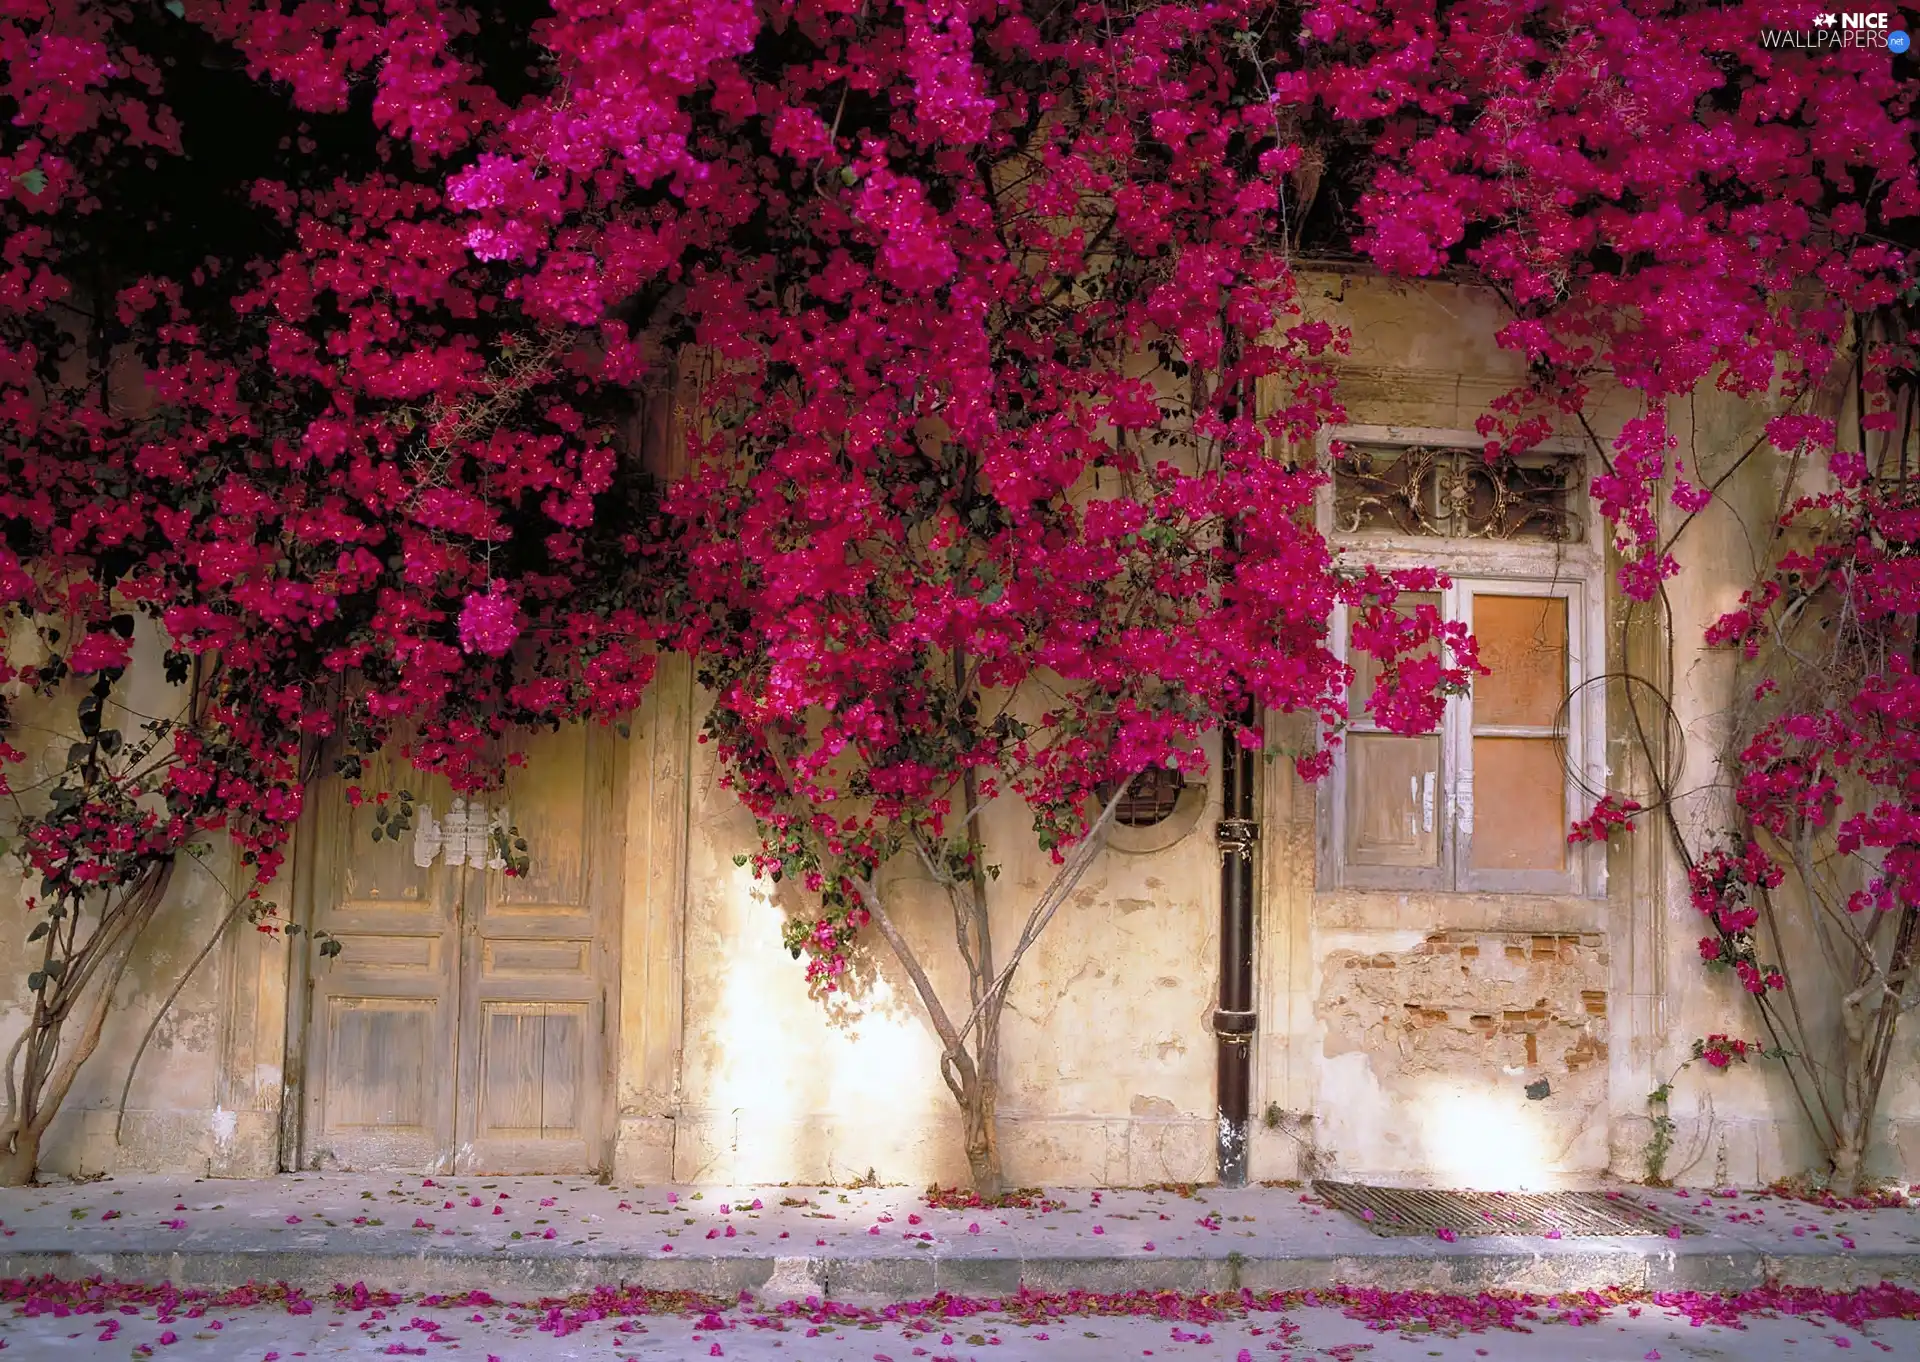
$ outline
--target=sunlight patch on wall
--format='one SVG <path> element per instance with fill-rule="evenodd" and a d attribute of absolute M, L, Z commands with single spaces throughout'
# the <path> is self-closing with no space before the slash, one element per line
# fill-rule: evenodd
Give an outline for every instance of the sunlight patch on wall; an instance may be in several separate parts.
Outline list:
<path fill-rule="evenodd" d="M 1548 1158 L 1535 1123 L 1514 1110 L 1511 1101 L 1487 1094 L 1434 1083 L 1428 1086 L 1413 1108 L 1421 1113 L 1421 1133 L 1426 1145 L 1426 1162 L 1442 1185 L 1493 1191 L 1538 1188 L 1549 1184 Z"/>
<path fill-rule="evenodd" d="M 938 1076 L 936 1045 L 913 996 L 900 994 L 884 976 L 860 978 L 851 996 L 839 995 L 824 1003 L 808 996 L 804 962 L 793 960 L 781 945 L 782 908 L 747 871 L 730 869 L 714 902 L 719 938 L 728 944 L 707 1022 L 713 1063 L 708 1091 L 689 1094 L 692 1104 L 709 1112 L 714 1172 L 738 1179 L 847 1178 L 874 1168 L 885 1177 L 921 1176 L 928 1113 L 948 1098 Z"/>

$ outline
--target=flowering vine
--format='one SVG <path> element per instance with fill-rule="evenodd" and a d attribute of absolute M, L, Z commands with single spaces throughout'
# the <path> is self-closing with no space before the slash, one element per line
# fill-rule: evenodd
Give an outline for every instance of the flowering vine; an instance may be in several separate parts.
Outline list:
<path fill-rule="evenodd" d="M 1675 536 L 1720 484 L 1676 443 L 1672 407 L 1707 382 L 1766 408 L 1765 448 L 1794 470 L 1819 453 L 1834 485 L 1788 516 L 1800 535 L 1725 640 L 1777 629 L 1816 579 L 1884 660 L 1843 703 L 1780 708 L 1752 737 L 1739 850 L 1694 857 L 1693 888 L 1718 953 L 1763 1000 L 1789 979 L 1760 958 L 1777 844 L 1816 824 L 1853 867 L 1845 912 L 1905 923 L 1914 906 L 1913 667 L 1901 630 L 1916 612 L 1907 449 L 1915 294 L 1912 93 L 1885 52 L 1775 49 L 1760 34 L 1811 21 L 1812 5 L 1761 2 L 1120 0 L 1079 10 L 1007 0 L 698 0 L 342 6 L 203 0 L 139 11 L 82 0 L 36 0 L 1 15 L 0 414 L 15 438 L 0 481 L 7 703 L 71 708 L 74 743 L 46 790 L 20 780 L 22 842 L 63 922 L 104 924 L 196 835 L 227 833 L 259 886 L 273 879 L 313 781 L 390 742 L 464 791 L 500 782 L 518 731 L 630 712 L 667 647 L 689 653 L 714 702 L 704 739 L 761 829 L 753 869 L 801 888 L 786 939 L 825 995 L 876 933 L 899 955 L 936 1028 L 980 1188 L 994 1184 L 997 1021 L 1014 965 L 1057 910 L 1125 783 L 1146 766 L 1202 767 L 1208 734 L 1255 746 L 1247 705 L 1309 716 L 1325 741 L 1295 756 L 1308 777 L 1328 769 L 1351 675 L 1327 647 L 1336 608 L 1383 667 L 1368 706 L 1384 728 L 1426 729 L 1478 666 L 1459 626 L 1394 601 L 1439 579 L 1338 560 L 1311 524 L 1345 337 L 1302 306 L 1293 253 L 1334 248 L 1407 276 L 1468 269 L 1511 311 L 1498 337 L 1529 369 L 1479 423 L 1491 454 L 1587 424 L 1602 377 L 1641 404 L 1608 440 L 1592 497 L 1613 528 L 1625 597 L 1653 601 L 1684 562 Z M 1018 800 L 1061 869 L 1007 952 L 990 939 L 987 808 Z M 952 904 L 969 993 L 949 1008 L 896 929 L 882 874 L 899 857 L 921 865 Z M 189 696 L 136 762 L 126 728 L 143 648 Z M 1816 405 L 1851 361 L 1859 429 L 1841 442 Z M 1601 839 L 1637 812 L 1611 799 L 1574 830 Z M 1893 946 L 1868 973 L 1881 992 L 1911 971 Z M 635 449 L 639 429 L 677 432 L 685 449 Z M 41 996 L 84 947 L 61 936 Z"/>

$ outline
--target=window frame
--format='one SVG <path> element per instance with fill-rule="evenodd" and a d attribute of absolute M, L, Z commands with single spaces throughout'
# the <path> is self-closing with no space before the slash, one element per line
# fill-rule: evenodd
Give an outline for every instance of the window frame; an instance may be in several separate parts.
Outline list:
<path fill-rule="evenodd" d="M 1605 544 L 1590 502 L 1581 506 L 1582 536 L 1566 542 L 1441 538 L 1375 531 L 1335 534 L 1332 479 L 1320 489 L 1315 519 L 1339 560 L 1354 564 L 1370 563 L 1383 569 L 1436 568 L 1453 582 L 1440 594 L 1442 616 L 1470 622 L 1473 595 L 1556 596 L 1567 600 L 1568 683 L 1574 698 L 1568 707 L 1565 744 L 1567 823 L 1586 814 L 1589 790 L 1605 788 L 1605 686 L 1583 684 L 1605 673 Z M 1586 843 L 1568 844 L 1564 870 L 1476 870 L 1471 867 L 1473 696 L 1450 699 L 1440 730 L 1439 778 L 1433 806 L 1440 834 L 1435 867 L 1356 866 L 1346 862 L 1348 742 L 1335 747 L 1332 770 L 1318 789 L 1317 883 L 1323 889 L 1602 897 L 1605 893 L 1605 850 Z M 1358 425 L 1325 430 L 1318 439 L 1323 459 L 1332 440 L 1379 445 L 1421 445 L 1479 449 L 1485 440 L 1469 431 Z M 1541 452 L 1583 455 L 1588 484 L 1597 469 L 1592 453 L 1576 440 L 1551 440 L 1540 444 Z M 1347 609 L 1335 607 L 1330 644 L 1335 656 L 1347 661 Z"/>

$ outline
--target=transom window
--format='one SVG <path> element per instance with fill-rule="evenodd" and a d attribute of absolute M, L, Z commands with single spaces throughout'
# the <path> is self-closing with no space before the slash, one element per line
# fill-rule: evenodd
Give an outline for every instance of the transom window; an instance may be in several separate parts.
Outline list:
<path fill-rule="evenodd" d="M 1477 448 L 1422 439 L 1364 445 L 1365 463 L 1336 462 L 1334 486 L 1323 504 L 1323 523 L 1351 559 L 1388 567 L 1429 566 L 1445 570 L 1453 584 L 1442 592 L 1403 595 L 1396 607 L 1408 613 L 1423 604 L 1468 625 L 1488 674 L 1474 676 L 1470 695 L 1449 701 L 1438 732 L 1411 738 L 1381 731 L 1365 708 L 1379 674 L 1373 658 L 1347 652 L 1345 611 L 1335 622 L 1335 647 L 1356 670 L 1348 703 L 1352 722 L 1321 795 L 1321 881 L 1329 887 L 1572 894 L 1598 892 L 1600 867 L 1585 847 L 1567 843 L 1568 825 L 1585 811 L 1583 786 L 1592 784 L 1603 715 L 1598 687 L 1582 683 L 1603 673 L 1598 605 L 1600 555 L 1582 519 L 1584 463 L 1576 453 L 1543 454 L 1523 463 L 1488 466 Z"/>
<path fill-rule="evenodd" d="M 1488 461 L 1479 449 L 1365 443 L 1350 446 L 1335 468 L 1334 530 L 1349 535 L 1379 532 L 1466 539 L 1578 542 L 1583 532 L 1580 513 L 1581 457 L 1564 453 L 1537 453 Z"/>

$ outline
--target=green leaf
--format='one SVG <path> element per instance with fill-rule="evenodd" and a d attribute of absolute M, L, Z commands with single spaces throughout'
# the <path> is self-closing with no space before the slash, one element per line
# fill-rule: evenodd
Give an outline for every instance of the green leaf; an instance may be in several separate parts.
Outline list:
<path fill-rule="evenodd" d="M 185 8 L 183 0 L 166 0 L 164 8 L 177 18 L 185 18 Z"/>
<path fill-rule="evenodd" d="M 36 941 L 47 935 L 50 930 L 51 924 L 43 919 L 34 926 L 27 939 L 29 943 Z"/>
<path fill-rule="evenodd" d="M 31 195 L 37 195 L 45 191 L 48 183 L 48 178 L 45 172 L 37 168 L 32 168 L 16 176 L 16 181 Z"/>

